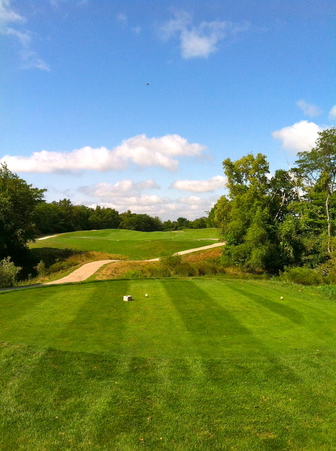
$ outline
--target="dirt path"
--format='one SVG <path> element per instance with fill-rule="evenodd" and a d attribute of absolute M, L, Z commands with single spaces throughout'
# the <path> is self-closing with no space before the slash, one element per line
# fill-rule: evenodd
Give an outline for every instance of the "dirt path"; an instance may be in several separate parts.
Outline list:
<path fill-rule="evenodd" d="M 103 260 L 99 261 L 96 261 L 85 264 L 68 275 L 60 279 L 53 281 L 45 283 L 44 285 L 60 284 L 64 283 L 75 282 L 80 282 L 87 279 L 92 275 L 102 266 L 108 263 L 119 261 L 120 260 Z"/>
<path fill-rule="evenodd" d="M 85 264 L 68 275 L 60 279 L 42 284 L 47 285 L 67 283 L 80 282 L 85 280 L 95 273 L 99 268 L 106 264 L 121 261 L 119 260 L 102 260 Z M 226 243 L 217 243 L 201 247 L 178 252 L 173 255 L 182 255 L 202 250 L 210 249 L 217 247 L 222 246 Z M 156 258 L 148 260 L 143 260 L 149 262 L 159 261 L 159 258 Z"/>

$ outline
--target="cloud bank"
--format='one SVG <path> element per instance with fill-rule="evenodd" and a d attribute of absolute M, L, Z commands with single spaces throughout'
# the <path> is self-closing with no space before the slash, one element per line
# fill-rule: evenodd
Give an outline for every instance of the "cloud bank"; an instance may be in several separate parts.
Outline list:
<path fill-rule="evenodd" d="M 290 126 L 285 127 L 279 130 L 272 133 L 273 138 L 280 140 L 282 143 L 282 148 L 290 151 L 297 152 L 308 151 L 313 148 L 318 137 L 318 132 L 321 132 L 323 129 L 318 125 L 313 122 L 301 121 Z"/>
<path fill-rule="evenodd" d="M 212 192 L 220 188 L 224 189 L 227 179 L 222 176 L 216 176 L 206 180 L 178 180 L 174 182 L 170 187 L 174 189 L 188 191 L 201 193 L 208 192 Z"/>
<path fill-rule="evenodd" d="M 198 196 L 193 196 L 181 197 L 177 199 L 172 199 L 168 197 L 161 197 L 156 195 L 146 194 L 139 194 L 134 196 L 115 197 L 112 199 L 97 203 L 94 202 L 86 205 L 94 207 L 97 205 L 113 208 L 120 212 L 130 210 L 135 213 L 145 213 L 153 216 L 157 216 L 164 220 L 174 220 L 181 216 L 191 220 L 204 216 L 208 213 L 218 199 L 216 196 L 210 199 L 205 199 Z"/>
<path fill-rule="evenodd" d="M 135 182 L 131 180 L 127 179 L 126 180 L 122 180 L 114 184 L 104 183 L 98 183 L 92 186 L 88 186 L 79 188 L 79 192 L 94 197 L 101 199 L 118 197 L 119 198 L 125 197 L 136 196 L 141 192 L 145 190 L 154 189 L 160 189 L 160 187 L 155 181 L 151 179 L 141 182 Z"/>
<path fill-rule="evenodd" d="M 187 196 L 174 199 L 170 197 L 151 193 L 152 190 L 160 190 L 161 188 L 153 179 L 137 182 L 126 179 L 113 184 L 107 183 L 98 183 L 94 185 L 79 187 L 76 191 L 76 198 L 80 199 L 78 203 L 94 207 L 97 205 L 113 208 L 120 212 L 130 210 L 136 213 L 146 213 L 152 216 L 159 216 L 162 220 L 173 219 L 180 217 L 185 217 L 189 219 L 194 219 L 206 215 L 218 199 L 218 195 L 210 198 L 204 198 L 194 195 Z M 204 181 L 198 181 L 194 180 L 193 182 L 202 184 Z M 216 179 L 220 176 L 212 178 Z"/>
<path fill-rule="evenodd" d="M 249 27 L 249 23 L 237 24 L 227 21 L 220 21 L 202 22 L 196 26 L 193 25 L 191 15 L 184 11 L 179 10 L 174 12 L 175 18 L 164 23 L 159 30 L 160 35 L 163 40 L 179 39 L 181 54 L 184 59 L 199 58 L 206 58 L 211 54 L 217 51 L 219 43 L 225 39 L 231 39 L 241 32 L 246 31 Z"/>
<path fill-rule="evenodd" d="M 7 155 L 2 158 L 0 162 L 6 162 L 10 170 L 17 172 L 40 173 L 49 173 L 66 172 L 87 170 L 104 171 L 111 171 L 125 170 L 131 163 L 140 167 L 160 167 L 170 171 L 174 171 L 178 169 L 179 162 L 177 158 L 185 156 L 192 157 L 200 156 L 205 149 L 201 144 L 195 143 L 191 144 L 185 139 L 178 135 L 168 135 L 158 138 L 148 138 L 146 135 L 142 134 L 123 141 L 120 145 L 111 150 L 107 149 L 106 147 L 92 148 L 88 146 L 69 152 L 51 152 L 44 150 L 40 152 L 35 152 L 30 156 L 13 156 Z"/>

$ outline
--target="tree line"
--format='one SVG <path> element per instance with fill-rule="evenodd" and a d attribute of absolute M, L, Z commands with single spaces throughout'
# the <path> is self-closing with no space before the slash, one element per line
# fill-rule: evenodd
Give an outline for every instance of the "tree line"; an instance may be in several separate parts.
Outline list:
<path fill-rule="evenodd" d="M 271 174 L 266 156 L 260 153 L 255 156 L 251 154 L 234 161 L 228 158 L 223 161 L 224 174 L 226 175 L 228 194 L 220 198 L 210 212 L 209 222 L 220 227 L 227 244 L 225 248 L 222 260 L 225 265 L 235 265 L 254 271 L 260 270 L 276 273 L 290 267 L 322 268 L 326 272 L 335 269 L 336 251 L 336 127 L 320 132 L 314 148 L 307 152 L 300 152 L 293 168 L 286 170 L 278 170 Z"/>

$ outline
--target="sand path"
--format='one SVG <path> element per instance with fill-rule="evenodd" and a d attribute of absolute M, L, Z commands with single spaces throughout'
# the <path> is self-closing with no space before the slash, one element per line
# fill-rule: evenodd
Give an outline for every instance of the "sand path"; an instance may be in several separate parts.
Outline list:
<path fill-rule="evenodd" d="M 95 273 L 98 269 L 107 264 L 115 262 L 119 262 L 121 260 L 102 260 L 98 261 L 92 262 L 85 264 L 68 275 L 60 279 L 42 284 L 44 285 L 48 285 L 68 283 L 79 282 L 83 281 L 87 279 Z M 178 252 L 173 255 L 183 255 L 194 252 L 213 248 L 222 246 L 226 243 L 221 242 L 201 247 Z M 155 258 L 148 260 L 142 260 L 149 262 L 159 261 L 159 258 Z"/>

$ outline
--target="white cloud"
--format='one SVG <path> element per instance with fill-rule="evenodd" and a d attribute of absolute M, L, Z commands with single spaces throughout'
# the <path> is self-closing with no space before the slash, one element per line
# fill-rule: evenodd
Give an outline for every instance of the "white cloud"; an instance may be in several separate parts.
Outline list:
<path fill-rule="evenodd" d="M 161 167 L 165 169 L 173 171 L 177 169 L 179 162 L 175 157 L 192 156 L 190 157 L 200 156 L 205 149 L 205 147 L 197 143 L 191 144 L 185 139 L 178 135 L 168 135 L 158 138 L 149 138 L 143 134 L 123 141 L 120 146 L 110 150 L 105 147 L 98 148 L 84 147 L 80 149 L 69 152 L 51 152 L 44 150 L 40 152 L 36 152 L 29 156 L 11 156 L 7 155 L 2 158 L 0 162 L 6 162 L 9 168 L 13 171 L 18 172 L 41 173 L 48 173 L 87 170 L 105 171 L 126 169 L 132 163 L 141 167 Z"/>
<path fill-rule="evenodd" d="M 207 199 L 195 195 L 182 197 L 176 199 L 151 193 L 150 191 L 160 189 L 157 183 L 151 179 L 139 182 L 135 182 L 131 180 L 122 180 L 114 184 L 104 183 L 98 183 L 92 186 L 78 187 L 76 195 L 78 204 L 84 204 L 95 207 L 96 205 L 113 208 L 120 212 L 130 210 L 135 213 L 145 213 L 154 216 L 158 216 L 164 220 L 170 219 L 172 220 L 181 216 L 190 219 L 194 219 L 205 215 L 212 207 L 218 199 L 218 195 Z M 80 199 L 82 195 L 84 198 Z"/>
<path fill-rule="evenodd" d="M 25 18 L 14 11 L 11 7 L 9 0 L 0 0 L 0 33 L 12 37 L 18 41 L 22 49 L 19 54 L 23 63 L 23 68 L 28 69 L 32 68 L 49 71 L 50 69 L 46 62 L 41 59 L 31 47 L 32 43 L 32 33 L 28 30 L 23 30 L 16 28 L 26 21 Z M 10 23 L 13 23 L 12 28 L 6 25 Z M 14 28 L 14 22 L 18 25 Z"/>
<path fill-rule="evenodd" d="M 125 13 L 121 12 L 119 12 L 116 16 L 117 21 L 125 27 L 129 25 L 129 22 L 128 17 Z M 141 33 L 142 30 L 140 26 L 130 26 L 130 28 L 133 32 L 137 34 Z"/>
<path fill-rule="evenodd" d="M 151 179 L 141 182 L 135 182 L 131 180 L 127 179 L 126 180 L 122 180 L 114 184 L 104 183 L 99 183 L 89 187 L 83 187 L 78 190 L 85 194 L 102 199 L 112 197 L 114 198 L 117 197 L 134 196 L 139 194 L 139 192 L 150 189 L 160 189 L 159 185 L 153 180 Z"/>
<path fill-rule="evenodd" d="M 13 36 L 19 40 L 23 47 L 27 48 L 31 43 L 32 38 L 31 37 L 31 33 L 28 31 L 21 32 L 13 28 L 9 27 L 7 27 L 5 33 L 5 34 Z"/>
<path fill-rule="evenodd" d="M 34 51 L 30 49 L 25 49 L 20 52 L 21 59 L 23 63 L 23 68 L 26 69 L 34 68 L 46 71 L 50 71 L 51 70 L 49 66 L 43 59 L 39 58 L 37 53 Z"/>
<path fill-rule="evenodd" d="M 282 148 L 285 149 L 297 152 L 305 151 L 309 151 L 315 144 L 316 140 L 318 137 L 318 132 L 322 131 L 321 127 L 313 122 L 301 121 L 290 126 L 288 126 L 281 129 L 272 133 L 273 138 L 278 139 L 282 142 Z"/>
<path fill-rule="evenodd" d="M 50 0 L 50 5 L 55 9 L 59 8 L 60 7 L 62 3 L 67 3 L 74 2 L 74 0 Z M 89 0 L 78 0 L 75 2 L 76 6 L 80 6 L 79 7 L 87 5 L 89 2 Z"/>
<path fill-rule="evenodd" d="M 310 117 L 312 117 L 317 116 L 321 114 L 321 110 L 316 106 L 308 103 L 303 100 L 300 100 L 296 102 L 297 106 L 302 110 L 304 114 Z"/>
<path fill-rule="evenodd" d="M 332 119 L 335 119 L 336 117 L 336 105 L 332 107 L 329 113 L 329 117 Z"/>
<path fill-rule="evenodd" d="M 6 25 L 7 23 L 14 22 L 26 22 L 25 18 L 20 15 L 13 10 L 10 5 L 10 1 L 8 0 L 0 0 L 0 21 L 2 25 Z"/>
<path fill-rule="evenodd" d="M 196 192 L 200 193 L 205 192 L 212 192 L 216 190 L 221 188 L 223 189 L 227 180 L 224 176 L 216 176 L 206 180 L 178 180 L 173 183 L 170 188 L 172 188 L 180 190 Z"/>
<path fill-rule="evenodd" d="M 203 22 L 196 26 L 192 26 L 192 19 L 190 15 L 184 11 L 174 11 L 175 18 L 163 24 L 160 28 L 160 34 L 163 40 L 168 40 L 175 37 L 179 38 L 182 57 L 186 59 L 201 57 L 206 58 L 212 53 L 218 51 L 218 44 L 226 38 L 232 38 L 239 32 L 246 31 L 250 25 L 246 23 L 238 25 L 227 21 L 219 21 Z"/>
<path fill-rule="evenodd" d="M 128 23 L 128 18 L 126 14 L 121 12 L 116 15 L 117 21 L 123 24 L 123 25 L 127 25 Z"/>
<path fill-rule="evenodd" d="M 130 210 L 135 213 L 145 213 L 153 216 L 157 216 L 164 220 L 174 220 L 180 217 L 184 217 L 190 220 L 192 220 L 206 215 L 210 210 L 218 199 L 216 196 L 209 199 L 205 199 L 197 196 L 182 197 L 177 199 L 172 199 L 168 197 L 161 197 L 156 195 L 144 194 L 140 194 L 136 196 L 114 197 L 110 201 L 98 203 L 100 206 L 113 208 L 120 212 Z M 98 204 L 97 203 L 93 203 L 88 205 L 94 207 Z"/>

